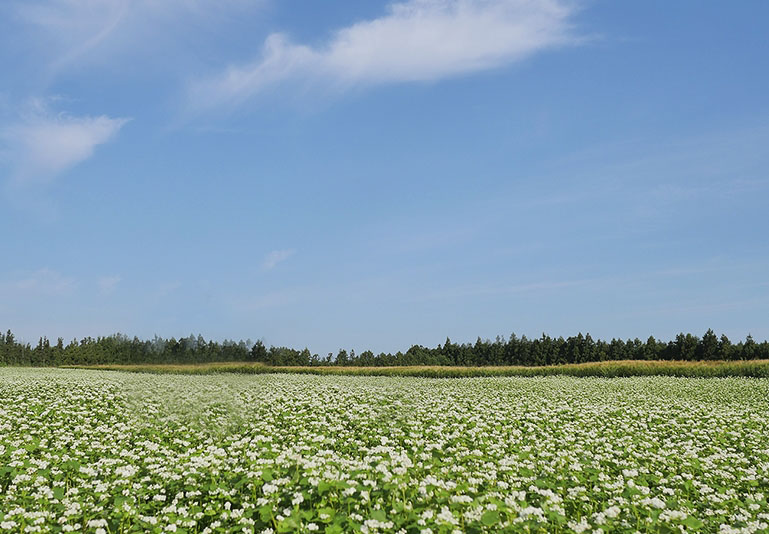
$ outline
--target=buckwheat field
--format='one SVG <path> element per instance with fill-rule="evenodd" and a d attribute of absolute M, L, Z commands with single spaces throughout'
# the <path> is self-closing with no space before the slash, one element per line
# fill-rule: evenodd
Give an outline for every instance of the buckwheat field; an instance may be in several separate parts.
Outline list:
<path fill-rule="evenodd" d="M 343 533 L 586 532 L 596 534 L 619 532 L 769 532 L 769 381 L 764 379 L 600 378 L 501 378 L 439 379 L 286 375 L 159 375 L 73 370 L 0 369 L 0 532 L 90 532 L 98 534 L 132 532 L 310 532 Z"/>

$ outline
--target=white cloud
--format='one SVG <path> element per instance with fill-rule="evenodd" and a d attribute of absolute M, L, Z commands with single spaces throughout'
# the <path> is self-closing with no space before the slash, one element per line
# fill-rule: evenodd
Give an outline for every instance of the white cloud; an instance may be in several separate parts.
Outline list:
<path fill-rule="evenodd" d="M 69 295 L 74 292 L 76 284 L 74 279 L 62 275 L 56 271 L 47 268 L 43 268 L 36 271 L 22 275 L 17 278 L 0 283 L 0 294 L 5 294 L 6 298 L 11 295 L 18 296 L 36 296 L 53 297 Z"/>
<path fill-rule="evenodd" d="M 277 266 L 280 263 L 286 260 L 295 254 L 295 250 L 291 249 L 287 249 L 283 250 L 278 250 L 272 251 L 266 255 L 263 261 L 262 266 L 265 271 L 270 270 Z"/>
<path fill-rule="evenodd" d="M 88 59 L 109 59 L 117 52 L 126 51 L 132 54 L 164 47 L 181 33 L 199 31 L 208 24 L 214 24 L 238 12 L 261 6 L 263 0 L 5 0 L 0 7 L 0 16 L 18 23 L 19 38 L 29 42 L 29 48 L 42 58 L 48 74 L 54 74 L 66 66 Z"/>
<path fill-rule="evenodd" d="M 220 105 L 238 104 L 257 94 L 267 86 L 291 79 L 323 80 L 341 88 L 363 84 L 428 81 L 496 68 L 521 60 L 543 49 L 575 42 L 571 34 L 570 19 L 575 10 L 561 0 L 408 0 L 390 5 L 387 14 L 379 18 L 360 22 L 335 32 L 324 46 L 314 47 L 292 43 L 288 37 L 279 33 L 272 34 L 265 41 L 261 58 L 248 65 L 232 65 L 215 78 L 196 83 L 190 90 L 191 105 L 197 109 Z"/>
<path fill-rule="evenodd" d="M 19 19 L 46 36 L 49 43 L 53 42 L 57 45 L 48 51 L 56 56 L 55 64 L 62 65 L 86 53 L 96 47 L 112 34 L 124 19 L 128 11 L 128 3 L 124 0 L 46 0 L 48 1 L 12 3 Z"/>
<path fill-rule="evenodd" d="M 7 157 L 14 169 L 12 175 L 16 183 L 48 182 L 61 173 L 91 157 L 96 147 L 107 142 L 115 136 L 128 119 L 99 116 L 74 116 L 66 114 L 52 115 L 45 110 L 44 106 L 38 105 L 34 113 L 24 118 L 19 122 L 0 131 L 0 137 L 5 141 Z"/>
<path fill-rule="evenodd" d="M 112 293 L 120 282 L 122 281 L 122 277 L 118 275 L 114 275 L 110 276 L 105 276 L 98 279 L 97 284 L 99 291 L 102 295 L 107 295 Z"/>

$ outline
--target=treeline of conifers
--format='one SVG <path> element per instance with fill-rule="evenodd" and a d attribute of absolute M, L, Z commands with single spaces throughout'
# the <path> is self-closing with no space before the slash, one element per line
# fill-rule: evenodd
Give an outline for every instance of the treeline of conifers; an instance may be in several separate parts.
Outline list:
<path fill-rule="evenodd" d="M 185 364 L 220 362 L 261 362 L 274 366 L 402 366 L 411 365 L 490 366 L 518 365 L 535 366 L 619 360 L 673 360 L 694 361 L 724 360 L 728 361 L 769 359 L 769 341 L 757 342 L 749 335 L 744 341 L 733 343 L 724 335 L 718 336 L 710 329 L 702 337 L 681 333 L 672 341 L 662 341 L 650 336 L 645 342 L 638 339 L 614 339 L 607 341 L 592 338 L 589 334 L 554 338 L 547 335 L 532 339 L 514 334 L 507 338 L 497 337 L 494 341 L 478 339 L 475 343 L 454 343 L 449 340 L 433 349 L 415 345 L 404 352 L 375 354 L 369 350 L 359 353 L 342 349 L 336 354 L 329 353 L 324 358 L 305 349 L 300 350 L 284 347 L 267 347 L 260 341 L 207 341 L 200 335 L 180 339 L 155 337 L 149 341 L 118 334 L 106 337 L 75 339 L 66 344 L 61 337 L 53 344 L 46 337 L 40 338 L 36 346 L 19 342 L 10 330 L 4 334 L 0 333 L 0 365 L 42 366 L 117 364 L 149 364 L 162 363 Z"/>

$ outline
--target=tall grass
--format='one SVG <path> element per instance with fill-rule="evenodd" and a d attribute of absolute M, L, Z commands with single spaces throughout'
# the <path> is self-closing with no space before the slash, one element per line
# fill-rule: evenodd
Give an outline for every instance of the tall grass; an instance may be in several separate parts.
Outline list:
<path fill-rule="evenodd" d="M 641 361 L 627 360 L 623 361 L 599 362 L 533 367 L 515 366 L 493 367 L 404 366 L 398 367 L 338 367 L 326 366 L 304 367 L 274 367 L 261 364 L 229 362 L 225 363 L 191 364 L 123 365 L 67 366 L 73 368 L 152 373 L 195 374 L 228 373 L 255 374 L 278 373 L 328 375 L 389 376 L 405 376 L 435 378 L 491 377 L 496 376 L 551 376 L 556 375 L 606 377 L 659 376 L 700 377 L 750 377 L 769 378 L 769 360 L 692 362 L 684 361 Z"/>

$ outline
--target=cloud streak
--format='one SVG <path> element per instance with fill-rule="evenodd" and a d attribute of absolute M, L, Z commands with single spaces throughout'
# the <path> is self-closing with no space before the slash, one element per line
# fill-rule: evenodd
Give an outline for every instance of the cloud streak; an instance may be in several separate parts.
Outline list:
<path fill-rule="evenodd" d="M 49 0 L 41 2 L 25 2 L 12 4 L 19 19 L 57 43 L 56 53 L 60 54 L 54 63 L 57 68 L 70 62 L 97 47 L 110 36 L 126 17 L 129 5 L 125 0 Z"/>
<path fill-rule="evenodd" d="M 291 249 L 286 249 L 284 250 L 278 250 L 272 251 L 266 255 L 263 261 L 262 266 L 263 270 L 267 271 L 271 270 L 277 266 L 278 264 L 283 262 L 295 254 L 295 250 Z"/>
<path fill-rule="evenodd" d="M 241 104 L 273 85 L 292 80 L 323 81 L 341 89 L 361 85 L 430 81 L 497 68 L 522 60 L 541 50 L 576 42 L 572 35 L 570 21 L 575 9 L 560 0 L 409 0 L 390 5 L 386 14 L 376 19 L 359 22 L 336 31 L 325 44 L 315 47 L 294 43 L 284 34 L 274 33 L 267 37 L 260 58 L 247 65 L 231 65 L 215 77 L 195 83 L 190 90 L 190 104 L 197 109 Z"/>
<path fill-rule="evenodd" d="M 115 52 L 157 49 L 159 40 L 167 37 L 170 31 L 181 33 L 200 30 L 201 24 L 226 18 L 231 12 L 246 10 L 261 6 L 262 1 L 246 0 L 7 0 L 0 8 L 0 15 L 18 21 L 22 30 L 21 37 L 34 36 L 36 42 L 45 42 L 47 46 L 38 48 L 38 52 L 49 59 L 45 63 L 50 75 L 80 61 L 98 56 L 103 59 L 109 59 Z"/>
<path fill-rule="evenodd" d="M 110 141 L 129 120 L 124 118 L 112 118 L 104 115 L 98 116 L 76 116 L 65 114 L 52 115 L 39 106 L 35 113 L 0 131 L 0 135 L 6 146 L 6 151 L 13 167 L 12 178 L 17 184 L 50 182 L 57 176 L 91 157 L 97 147 Z"/>
<path fill-rule="evenodd" d="M 58 272 L 47 268 L 42 268 L 35 271 L 23 275 L 15 279 L 0 282 L 0 295 L 7 297 L 13 296 L 26 297 L 32 296 L 55 297 L 60 297 L 70 295 L 75 291 L 76 283 L 74 279 L 69 277 L 64 276 Z"/>
<path fill-rule="evenodd" d="M 113 293 L 119 283 L 122 281 L 122 277 L 119 275 L 108 276 L 100 277 L 97 281 L 97 286 L 100 294 L 105 296 Z"/>

